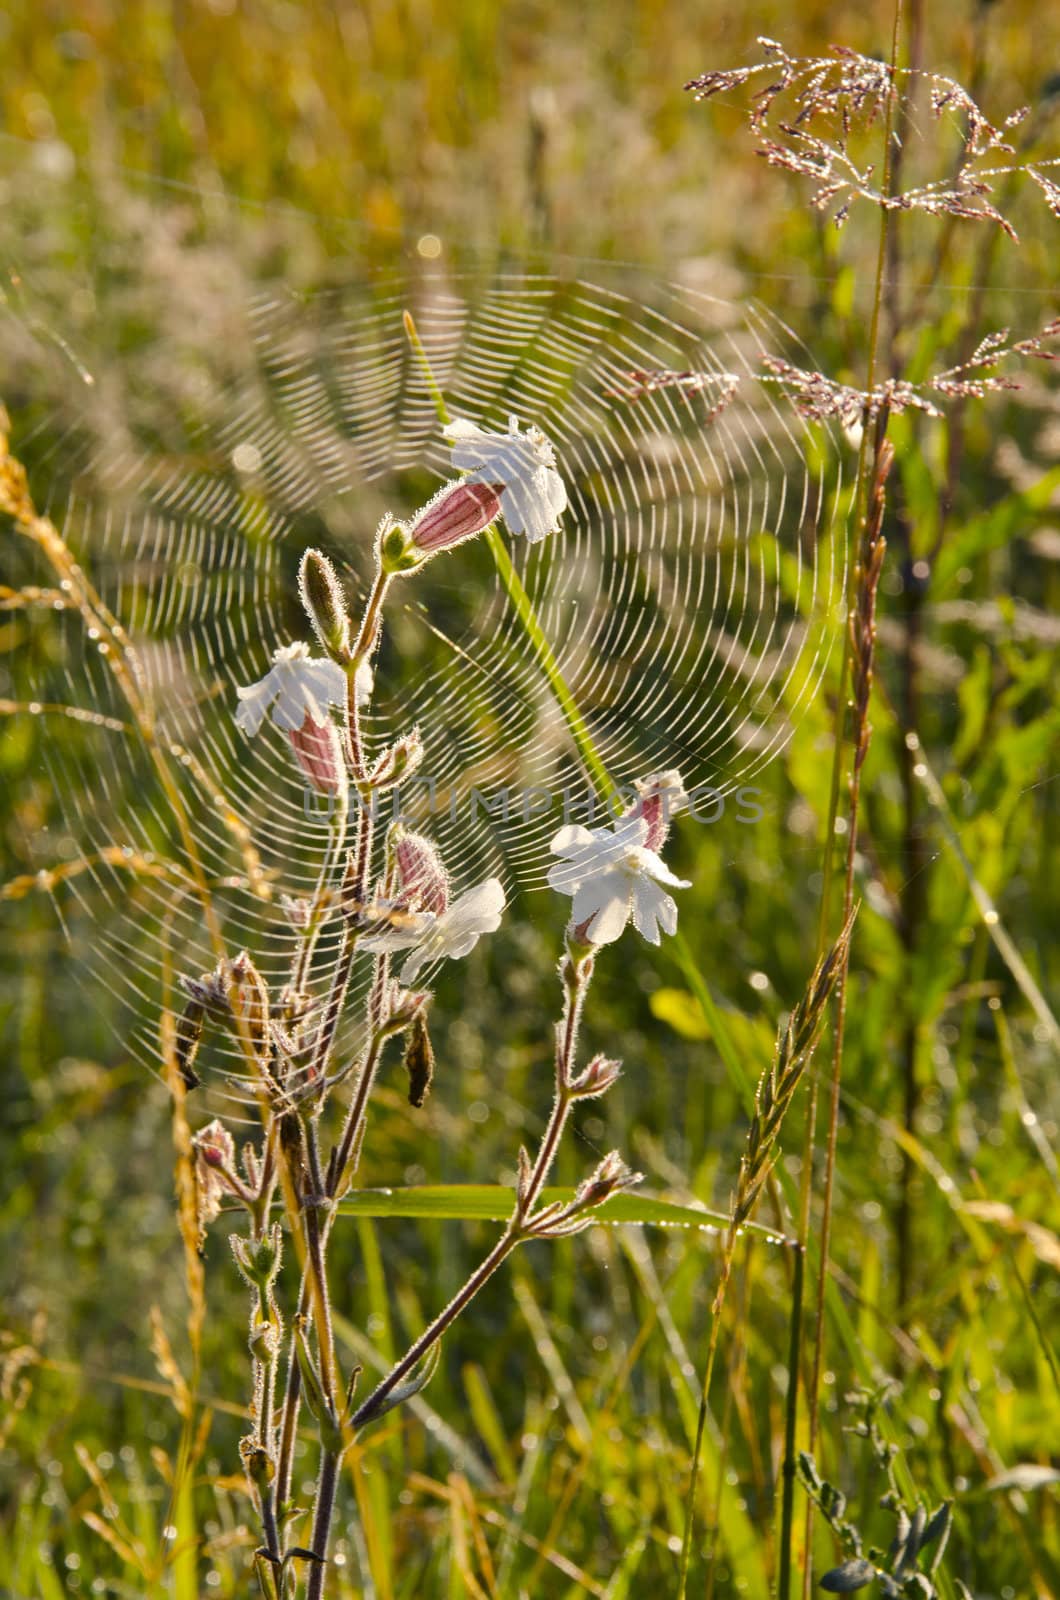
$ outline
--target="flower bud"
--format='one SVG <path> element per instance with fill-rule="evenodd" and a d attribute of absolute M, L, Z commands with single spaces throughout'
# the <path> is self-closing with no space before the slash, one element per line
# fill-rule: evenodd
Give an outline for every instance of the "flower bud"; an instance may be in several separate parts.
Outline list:
<path fill-rule="evenodd" d="M 232 1013 L 245 1027 L 255 1052 L 260 1055 L 267 1053 L 270 1043 L 269 1018 L 269 996 L 266 984 L 247 953 L 242 951 L 230 964 L 226 986 L 227 997 Z"/>
<path fill-rule="evenodd" d="M 310 548 L 304 553 L 299 570 L 299 590 L 304 607 L 323 646 L 341 664 L 345 664 L 349 657 L 350 623 L 340 583 L 331 562 L 320 551 Z"/>
<path fill-rule="evenodd" d="M 225 979 L 223 961 L 211 972 L 203 972 L 198 979 L 183 974 L 178 981 L 190 1000 L 198 1005 L 215 1020 L 225 1020 L 230 1016 Z"/>
<path fill-rule="evenodd" d="M 428 1095 L 433 1077 L 435 1060 L 425 1017 L 421 1009 L 416 1015 L 409 1031 L 405 1054 L 405 1065 L 409 1079 L 409 1104 L 415 1108 L 421 1108 Z"/>
<path fill-rule="evenodd" d="M 253 1359 L 266 1364 L 277 1352 L 282 1337 L 279 1321 L 271 1307 L 269 1313 L 263 1317 L 257 1310 L 252 1314 L 248 1337 L 248 1349 Z"/>
<path fill-rule="evenodd" d="M 311 903 L 308 899 L 283 894 L 279 895 L 279 906 L 285 918 L 292 929 L 301 932 L 305 931 L 309 926 L 311 910 Z"/>
<path fill-rule="evenodd" d="M 400 901 L 411 909 L 441 915 L 448 909 L 449 899 L 448 876 L 435 846 L 426 837 L 406 830 L 402 824 L 394 823 L 388 834 L 388 852 L 398 875 Z"/>
<path fill-rule="evenodd" d="M 592 1058 L 582 1073 L 571 1082 L 570 1089 L 579 1098 L 592 1098 L 601 1095 L 612 1086 L 621 1074 L 621 1062 L 598 1055 Z"/>
<path fill-rule="evenodd" d="M 369 782 L 376 788 L 393 786 L 414 773 L 423 761 L 424 749 L 418 728 L 414 728 L 410 733 L 397 741 L 385 751 L 369 775 Z"/>
<path fill-rule="evenodd" d="M 424 1015 L 433 997 L 432 992 L 428 990 L 402 990 L 395 980 L 389 1003 L 389 1011 L 386 1025 L 388 1034 L 407 1030 L 420 1014 Z"/>
<path fill-rule="evenodd" d="M 377 531 L 376 547 L 378 560 L 383 572 L 392 576 L 400 575 L 416 569 L 427 558 L 413 546 L 407 526 L 396 521 L 388 514 L 382 520 Z"/>
<path fill-rule="evenodd" d="M 240 1152 L 243 1170 L 249 1185 L 253 1188 L 260 1188 L 261 1174 L 261 1169 L 257 1153 L 252 1143 L 248 1141 L 243 1144 Z"/>
<path fill-rule="evenodd" d="M 219 1215 L 223 1198 L 229 1194 L 238 1192 L 238 1183 L 232 1170 L 235 1157 L 235 1147 L 231 1134 L 219 1120 L 215 1119 L 194 1136 L 197 1217 L 201 1237 L 208 1226 Z"/>
<path fill-rule="evenodd" d="M 331 795 L 339 794 L 345 787 L 345 770 L 337 730 L 331 722 L 317 723 L 307 710 L 301 728 L 288 730 L 288 737 L 300 766 L 314 788 L 321 793 Z"/>
<path fill-rule="evenodd" d="M 230 1244 L 238 1269 L 249 1285 L 265 1291 L 275 1279 L 280 1267 L 282 1256 L 282 1233 L 279 1223 L 275 1223 L 259 1240 L 248 1239 L 236 1234 L 231 1235 Z"/>
<path fill-rule="evenodd" d="M 223 1168 L 231 1165 L 234 1158 L 234 1143 L 231 1135 L 219 1120 L 215 1119 L 195 1137 L 196 1147 L 203 1162 L 212 1168 Z"/>
<path fill-rule="evenodd" d="M 602 1204 L 612 1195 L 635 1185 L 641 1181 L 642 1174 L 632 1172 L 617 1151 L 611 1151 L 603 1160 L 589 1179 L 579 1186 L 576 1192 L 575 1201 L 579 1209 L 589 1209 Z"/>
<path fill-rule="evenodd" d="M 521 1215 L 525 1209 L 531 1180 L 533 1172 L 533 1167 L 530 1156 L 524 1144 L 519 1148 L 517 1164 L 516 1194 Z"/>
<path fill-rule="evenodd" d="M 414 548 L 428 557 L 469 539 L 490 525 L 501 512 L 501 486 L 480 482 L 458 480 L 444 486 L 417 514 L 408 528 L 408 535 Z"/>

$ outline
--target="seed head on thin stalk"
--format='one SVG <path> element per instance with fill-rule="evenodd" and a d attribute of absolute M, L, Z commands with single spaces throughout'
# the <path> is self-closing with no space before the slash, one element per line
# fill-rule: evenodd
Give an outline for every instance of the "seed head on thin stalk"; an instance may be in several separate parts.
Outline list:
<path fill-rule="evenodd" d="M 775 40 L 759 38 L 764 60 L 747 67 L 707 71 L 684 85 L 700 101 L 766 80 L 751 96 L 748 117 L 751 130 L 762 139 L 756 153 L 771 166 L 812 180 L 811 206 L 818 211 L 831 210 L 836 227 L 842 227 L 859 201 L 886 211 L 916 211 L 993 223 L 1015 240 L 1016 230 L 992 198 L 1000 181 L 1019 171 L 1035 184 L 1055 215 L 1060 207 L 1060 188 L 1045 169 L 1058 165 L 1052 160 L 1020 164 L 1008 138 L 1029 113 L 1022 107 L 995 125 L 963 86 L 944 75 L 903 67 L 838 46 L 824 57 L 793 57 Z M 852 141 L 882 120 L 891 125 L 898 102 L 908 99 L 918 82 L 926 84 L 933 123 L 947 119 L 958 134 L 959 152 L 955 167 L 943 177 L 892 192 L 888 182 L 876 180 L 875 165 L 855 158 Z"/>
<path fill-rule="evenodd" d="M 754 1115 L 749 1129 L 731 1207 L 731 1218 L 726 1250 L 734 1243 L 739 1227 L 748 1219 L 777 1158 L 782 1125 L 822 1031 L 829 999 L 833 993 L 842 961 L 846 958 L 853 921 L 852 917 L 827 955 L 819 962 L 805 991 L 780 1032 L 773 1060 L 757 1085 Z M 716 1298 L 715 1313 L 721 1308 Z"/>

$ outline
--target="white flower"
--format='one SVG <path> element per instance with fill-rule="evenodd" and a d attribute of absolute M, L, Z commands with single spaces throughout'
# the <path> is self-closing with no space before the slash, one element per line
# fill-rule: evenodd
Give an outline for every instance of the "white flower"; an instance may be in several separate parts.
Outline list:
<path fill-rule="evenodd" d="M 298 642 L 275 650 L 272 666 L 263 679 L 249 686 L 236 688 L 240 703 L 235 716 L 236 725 L 249 735 L 256 735 L 271 706 L 273 723 L 286 733 L 301 731 L 307 715 L 318 728 L 328 722 L 328 706 L 345 704 L 347 683 L 346 673 L 336 662 L 325 658 L 311 658 L 307 644 Z M 356 681 L 358 704 L 364 704 L 371 694 L 372 674 L 368 663 L 362 663 L 357 672 Z"/>
<path fill-rule="evenodd" d="M 660 943 L 660 931 L 670 934 L 676 931 L 677 905 L 662 887 L 681 888 L 690 884 L 674 876 L 656 852 L 646 847 L 651 825 L 646 817 L 634 814 L 620 819 L 613 827 L 594 830 L 578 825 L 567 825 L 552 838 L 551 853 L 564 858 L 549 871 L 548 882 L 552 888 L 572 896 L 572 922 L 591 944 L 603 945 L 617 940 L 632 917 L 635 927 L 650 944 Z"/>
<path fill-rule="evenodd" d="M 399 973 L 400 984 L 407 986 L 413 983 L 423 968 L 443 959 L 460 959 L 469 953 L 483 933 L 496 931 L 505 905 L 504 890 L 498 879 L 491 878 L 467 891 L 441 914 L 415 913 L 405 915 L 400 926 L 361 939 L 360 947 L 379 951 L 412 948 Z"/>
<path fill-rule="evenodd" d="M 501 511 L 512 534 L 525 533 L 529 542 L 534 544 L 556 529 L 559 517 L 567 505 L 566 487 L 555 467 L 555 454 L 551 444 L 540 430 L 533 427 L 521 433 L 516 418 L 511 417 L 507 434 L 489 433 L 467 419 L 457 419 L 442 430 L 452 447 L 452 467 L 469 475 L 465 481 L 499 487 Z"/>

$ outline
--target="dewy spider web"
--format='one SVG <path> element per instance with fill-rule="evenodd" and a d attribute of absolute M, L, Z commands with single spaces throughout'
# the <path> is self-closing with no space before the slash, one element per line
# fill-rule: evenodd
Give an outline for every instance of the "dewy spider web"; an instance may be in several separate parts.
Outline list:
<path fill-rule="evenodd" d="M 533 549 L 504 533 L 512 557 L 605 768 L 620 785 L 668 766 L 730 798 L 778 752 L 817 687 L 842 614 L 846 543 L 832 516 L 837 484 L 826 451 L 762 374 L 761 354 L 787 348 L 788 335 L 764 316 L 676 288 L 638 286 L 636 299 L 603 284 L 517 276 L 422 277 L 306 299 L 267 295 L 206 355 L 152 353 L 114 398 L 108 374 L 81 390 L 87 405 L 39 414 L 28 449 L 36 485 L 50 483 L 48 510 L 129 634 L 183 789 L 230 953 L 246 948 L 277 987 L 288 974 L 294 938 L 276 904 L 255 894 L 242 829 L 260 850 L 262 879 L 278 893 L 308 894 L 321 871 L 330 823 L 274 729 L 248 744 L 234 727 L 235 687 L 260 677 L 276 645 L 311 635 L 293 594 L 297 558 L 311 542 L 331 553 L 354 596 L 363 595 L 372 534 L 383 511 L 407 515 L 451 472 L 428 378 L 405 336 L 401 315 L 410 309 L 450 412 L 501 429 L 512 414 L 552 439 L 571 500 L 558 534 Z M 427 747 L 424 782 L 402 792 L 403 805 L 435 836 L 458 889 L 496 870 L 512 891 L 541 884 L 564 800 L 576 820 L 587 820 L 590 792 L 561 710 L 482 540 L 446 555 L 395 588 L 366 737 L 375 748 L 417 722 Z M 136 735 L 112 677 L 74 612 L 55 612 L 63 650 L 39 657 L 24 699 L 84 707 L 100 719 L 50 744 L 49 766 L 72 853 L 89 865 L 58 893 L 78 899 L 94 929 L 91 965 L 123 1005 L 131 1050 L 156 1065 L 163 966 L 193 974 L 214 964 L 196 898 L 157 865 L 179 855 L 171 817 Z M 336 945 L 332 928 L 321 941 L 316 980 L 322 989 Z M 246 1092 L 233 1054 L 231 1092 Z"/>

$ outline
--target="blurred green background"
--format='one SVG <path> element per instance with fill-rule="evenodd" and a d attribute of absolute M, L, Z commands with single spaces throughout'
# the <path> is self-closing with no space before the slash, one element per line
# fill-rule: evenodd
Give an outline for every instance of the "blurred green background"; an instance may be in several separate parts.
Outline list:
<path fill-rule="evenodd" d="M 877 232 L 870 216 L 837 232 L 806 204 L 806 189 L 758 160 L 738 94 L 698 107 L 681 85 L 700 70 L 752 60 L 759 33 L 816 55 L 835 43 L 885 53 L 892 23 L 884 8 L 681 5 L 165 3 L 58 5 L 38 0 L 0 16 L 0 393 L 40 501 L 59 519 L 82 436 L 157 438 L 161 460 L 186 411 L 217 409 L 247 363 L 246 309 L 260 292 L 342 290 L 378 271 L 548 269 L 593 280 L 595 264 L 634 298 L 661 279 L 778 311 L 830 376 L 861 382 Z M 854 1348 L 830 1328 L 821 1457 L 877 1544 L 891 1537 L 869 1462 L 842 1429 L 857 1368 L 901 1379 L 894 1423 L 924 1498 L 957 1500 L 948 1568 L 980 1596 L 1060 1595 L 1056 1037 L 991 934 L 1004 929 L 1047 1004 L 1056 1005 L 1056 604 L 1060 586 L 1060 399 L 1049 368 L 1038 364 L 1017 392 L 954 408 L 949 421 L 899 418 L 858 890 L 833 1251 Z M 172 1196 L 168 1097 L 122 1041 L 108 988 L 83 986 L 98 910 L 90 894 L 19 887 L 2 910 L 0 1281 L 3 1297 L 0 1593 L 246 1595 L 254 1518 L 235 1469 L 246 1378 L 242 1296 L 221 1238 L 209 1240 L 205 1399 L 216 1404 L 193 1501 L 173 1511 L 165 1483 L 181 1429 L 150 1342 L 153 1304 L 183 1360 L 184 1278 Z M 452 1339 L 418 1416 L 399 1414 L 366 1443 L 339 1529 L 343 1595 L 670 1594 L 716 1262 L 711 1234 L 597 1231 L 556 1247 L 535 1246 L 486 1292 Z M 493 1181 L 546 1116 L 561 914 L 541 897 L 438 985 L 439 1082 L 424 1114 L 411 1119 L 395 1072 L 385 1080 L 362 1174 L 364 1183 Z M 682 925 L 748 1072 L 757 1076 L 812 964 L 835 708 L 835 673 L 762 780 L 770 803 L 760 827 L 677 830 L 671 864 L 695 883 L 682 899 Z M 725 1209 L 747 1127 L 716 1037 L 673 959 L 627 937 L 601 969 L 585 1047 L 619 1048 L 627 1068 L 617 1092 L 588 1108 L 559 1172 L 573 1183 L 598 1152 L 619 1145 L 659 1192 Z M 787 1252 L 759 1241 L 743 1252 L 724 1334 L 706 1493 L 724 1483 L 715 1593 L 765 1595 L 773 1569 L 791 1262 Z M 1020 246 L 973 224 L 902 223 L 897 355 L 917 372 L 948 365 L 992 327 L 1030 336 L 1056 312 L 1057 224 L 1034 194 L 1011 195 Z M 6 884 L 55 865 L 68 824 L 69 775 L 91 761 L 91 739 L 77 724 L 18 713 L 21 686 L 67 673 L 75 631 L 45 611 L 7 604 L 0 618 L 0 824 Z M 992 117 L 1030 103 L 1035 155 L 1057 153 L 1060 16 L 1046 7 L 998 3 L 910 7 L 903 48 L 969 84 Z M 399 1352 L 488 1246 L 484 1224 L 351 1223 L 341 1240 L 352 1340 Z M 909 167 L 953 158 L 923 106 L 909 138 Z M 4 585 L 50 582 L 4 525 Z M 933 799 L 914 773 L 902 733 L 913 725 L 942 789 Z M 803 1139 L 798 1109 L 784 1142 L 793 1175 Z M 996 901 L 999 924 L 986 924 L 971 878 Z M 82 362 L 97 382 L 67 410 Z M 160 1562 L 150 1583 L 137 1571 L 137 1549 Z M 911 575 L 940 538 L 926 585 Z M 91 570 L 94 529 L 73 539 Z M 194 1544 L 164 1536 L 171 1515 Z"/>

